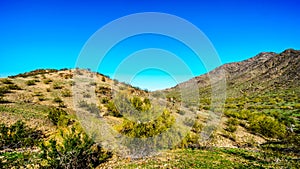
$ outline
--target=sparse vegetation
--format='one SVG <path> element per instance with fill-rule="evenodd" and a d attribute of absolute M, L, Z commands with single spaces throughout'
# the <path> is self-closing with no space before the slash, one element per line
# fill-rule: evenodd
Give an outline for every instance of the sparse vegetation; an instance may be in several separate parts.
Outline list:
<path fill-rule="evenodd" d="M 50 79 L 46 79 L 42 82 L 44 82 L 44 84 L 49 84 L 53 81 Z"/>
<path fill-rule="evenodd" d="M 36 81 L 34 80 L 29 80 L 24 83 L 28 86 L 31 86 L 36 84 Z"/>
<path fill-rule="evenodd" d="M 4 123 L 0 124 L 0 150 L 6 149 L 8 148 L 13 149 L 17 148 L 30 147 L 38 145 L 39 141 L 44 137 L 42 132 L 38 130 L 32 129 L 34 128 L 29 128 L 25 123 L 21 121 L 17 121 L 17 122 L 11 125 L 12 126 L 7 126 Z"/>
<path fill-rule="evenodd" d="M 3 79 L 0 81 L 4 84 L 13 84 L 12 80 L 11 80 L 7 78 Z"/>
<path fill-rule="evenodd" d="M 0 89 L 0 96 L 2 96 L 7 93 L 10 93 L 11 92 L 9 88 L 6 86 L 1 86 Z"/>
<path fill-rule="evenodd" d="M 100 111 L 97 105 L 93 103 L 87 103 L 86 101 L 82 100 L 78 102 L 79 107 L 83 108 L 90 113 L 94 114 L 99 115 Z"/>

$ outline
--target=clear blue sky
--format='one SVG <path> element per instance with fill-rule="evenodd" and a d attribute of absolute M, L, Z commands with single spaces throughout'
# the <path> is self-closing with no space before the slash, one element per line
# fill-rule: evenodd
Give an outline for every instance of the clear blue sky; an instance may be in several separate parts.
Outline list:
<path fill-rule="evenodd" d="M 269 51 L 280 52 L 288 48 L 300 49 L 300 2 L 296 0 L 288 0 L 282 1 L 274 0 L 270 1 L 256 0 L 237 0 L 233 1 L 219 0 L 206 1 L 198 0 L 130 0 L 92 1 L 74 0 L 70 1 L 58 0 L 0 0 L 0 77 L 33 70 L 39 68 L 74 68 L 79 54 L 83 46 L 90 36 L 107 23 L 126 15 L 141 12 L 160 12 L 172 14 L 187 20 L 203 31 L 213 44 L 219 55 L 222 63 L 226 63 L 243 60 L 253 56 L 262 51 Z M 165 72 L 153 69 L 141 72 L 137 72 L 137 76 L 130 80 L 132 84 L 153 90 L 171 86 L 177 83 Z M 117 65 L 121 62 L 120 55 L 128 55 L 136 50 L 143 50 L 143 45 L 131 48 L 136 43 L 132 43 L 125 48 L 121 44 L 114 49 L 120 48 L 109 53 L 110 57 L 106 60 L 107 64 Z M 167 39 L 150 35 L 142 37 L 133 37 L 134 42 L 150 40 L 146 47 L 161 48 L 168 50 Z M 204 68 L 190 60 L 186 50 L 180 56 L 191 68 L 194 76 L 207 72 Z M 99 72 L 112 76 L 115 67 L 99 67 Z M 130 43 L 130 39 L 123 42 L 123 44 Z M 161 43 L 152 43 L 156 40 Z"/>

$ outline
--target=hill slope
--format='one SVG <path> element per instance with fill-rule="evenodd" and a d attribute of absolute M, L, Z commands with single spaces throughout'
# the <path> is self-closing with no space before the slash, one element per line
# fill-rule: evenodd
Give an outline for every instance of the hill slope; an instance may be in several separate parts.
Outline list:
<path fill-rule="evenodd" d="M 162 91 L 148 92 L 124 83 L 119 82 L 101 74 L 80 69 L 44 70 L 38 70 L 1 79 L 0 86 L 0 112 L 1 132 L 6 132 L 6 126 L 14 125 L 16 121 L 21 120 L 42 134 L 40 141 L 47 145 L 51 139 L 58 139 L 58 142 L 62 142 L 60 132 L 67 133 L 74 127 L 79 131 L 90 133 L 83 128 L 98 120 L 104 120 L 118 133 L 127 137 L 142 138 L 149 138 L 168 131 L 177 131 L 175 120 L 182 119 L 182 127 L 186 126 L 189 130 L 181 137 L 181 141 L 174 143 L 170 140 L 168 145 L 159 143 L 164 141 L 163 137 L 156 140 L 159 147 L 165 146 L 169 149 L 176 148 L 191 148 L 199 150 L 185 150 L 171 151 L 167 150 L 160 155 L 152 158 L 133 161 L 115 156 L 108 162 L 98 166 L 101 168 L 120 167 L 124 166 L 133 167 L 141 164 L 145 167 L 159 167 L 178 163 L 182 167 L 209 167 L 210 160 L 205 162 L 206 156 L 213 156 L 213 160 L 225 166 L 230 163 L 234 166 L 254 166 L 277 167 L 286 163 L 295 167 L 295 159 L 299 158 L 300 148 L 300 121 L 300 84 L 300 51 L 289 49 L 279 54 L 268 52 L 261 53 L 254 57 L 244 61 L 226 64 L 204 75 L 195 78 L 171 88 Z M 32 165 L 31 167 L 43 165 L 36 154 L 42 153 L 37 143 L 29 147 L 15 147 L 2 141 L 0 148 L 0 164 L 7 167 Z M 219 78 L 223 72 L 226 78 L 226 96 L 223 107 L 213 107 L 211 101 L 212 88 L 210 77 L 215 77 Z M 201 139 L 206 122 L 214 115 L 221 117 L 215 127 L 210 129 L 212 133 L 206 142 Z M 199 88 L 199 98 L 192 98 L 196 95 L 190 95 L 189 102 L 182 104 L 181 91 L 195 92 L 189 87 L 191 81 L 195 81 Z M 100 140 L 101 146 L 108 147 L 114 145 L 113 142 L 104 142 Z M 44 165 L 50 165 L 52 161 L 43 162 Z M 0 134 L 2 140 L 7 138 L 4 134 Z M 87 114 L 77 114 L 86 110 Z M 80 118 L 87 118 L 87 121 L 81 121 Z M 200 159 L 192 158 L 197 155 Z M 128 105 L 132 106 L 135 110 L 131 109 Z M 111 156 L 107 155 L 102 160 Z M 223 155 L 227 160 L 222 160 Z M 111 153 L 118 155 L 115 151 Z"/>

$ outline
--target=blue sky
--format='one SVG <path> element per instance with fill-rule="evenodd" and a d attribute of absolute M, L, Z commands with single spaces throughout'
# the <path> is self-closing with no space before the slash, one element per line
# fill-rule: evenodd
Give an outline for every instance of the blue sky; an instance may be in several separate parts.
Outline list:
<path fill-rule="evenodd" d="M 178 16 L 190 22 L 199 28 L 211 41 L 220 57 L 221 63 L 225 63 L 243 60 L 253 56 L 263 51 L 269 51 L 280 52 L 288 48 L 300 49 L 300 13 L 298 9 L 300 2 L 295 0 L 277 1 L 244 0 L 228 1 L 220 0 L 204 1 L 188 0 L 184 1 L 174 0 L 153 1 L 143 0 L 136 1 L 132 0 L 90 1 L 75 0 L 71 1 L 55 0 L 48 1 L 28 0 L 0 0 L 0 55 L 1 59 L 0 66 L 0 77 L 19 73 L 41 68 L 74 68 L 79 54 L 87 40 L 100 28 L 114 20 L 130 14 L 142 12 L 162 12 Z M 133 37 L 120 42 L 107 56 L 103 62 L 105 66 L 100 66 L 99 71 L 114 78 L 123 78 L 114 75 L 117 66 L 128 56 L 136 51 L 148 48 L 159 48 L 173 53 L 186 63 L 191 70 L 193 76 L 202 74 L 207 71 L 204 66 L 193 60 L 193 53 L 183 45 L 166 37 L 151 35 Z M 167 72 L 155 68 L 136 72 L 136 76 L 131 76 L 129 83 L 152 90 L 173 86 L 178 82 Z M 191 77 L 185 76 L 185 80 Z"/>

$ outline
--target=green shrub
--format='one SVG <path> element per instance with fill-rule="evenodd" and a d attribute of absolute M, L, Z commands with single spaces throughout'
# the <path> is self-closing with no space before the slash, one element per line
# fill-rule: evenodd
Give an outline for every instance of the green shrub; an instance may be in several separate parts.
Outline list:
<path fill-rule="evenodd" d="M 43 96 L 38 96 L 38 100 L 41 101 L 45 101 L 47 99 Z"/>
<path fill-rule="evenodd" d="M 104 105 L 106 106 L 108 111 L 107 115 L 109 115 L 117 117 L 122 117 L 122 115 L 119 111 L 115 105 L 113 101 L 109 101 L 108 104 Z"/>
<path fill-rule="evenodd" d="M 239 121 L 235 118 L 229 118 L 226 123 L 228 125 L 234 125 L 235 126 L 239 124 Z"/>
<path fill-rule="evenodd" d="M 135 96 L 136 97 L 134 97 L 130 100 L 132 104 L 134 107 L 135 108 L 139 111 L 142 111 L 143 107 L 142 109 L 143 103 L 143 102 L 140 98 Z"/>
<path fill-rule="evenodd" d="M 264 115 L 260 115 L 256 114 L 250 119 L 249 124 L 249 129 L 254 132 L 257 133 L 259 133 L 267 137 L 276 138 L 280 138 L 284 137 L 285 133 L 286 133 L 286 129 L 285 125 L 281 124 L 279 121 L 272 117 Z"/>
<path fill-rule="evenodd" d="M 192 127 L 192 130 L 190 131 L 194 131 L 193 132 L 198 134 L 201 133 L 201 132 L 203 128 L 203 124 L 201 122 L 197 121 L 196 120 Z"/>
<path fill-rule="evenodd" d="M 58 141 L 54 139 L 51 139 L 48 144 L 44 142 L 41 146 L 42 153 L 41 154 L 41 158 L 47 162 L 45 168 L 93 168 L 97 166 L 101 163 L 105 161 L 112 156 L 112 154 L 103 150 L 99 144 L 95 144 L 95 142 L 84 133 L 76 131 L 73 126 L 69 133 L 61 132 L 60 135 L 62 141 Z"/>
<path fill-rule="evenodd" d="M 239 117 L 239 113 L 235 110 L 230 109 L 226 109 L 224 112 L 224 113 L 227 117 L 231 117 L 235 118 Z"/>
<path fill-rule="evenodd" d="M 145 112 L 149 110 L 150 110 L 151 106 L 150 100 L 147 98 L 146 97 L 143 101 L 140 97 L 134 96 L 134 97 L 130 99 L 131 104 L 137 111 L 141 112 Z"/>
<path fill-rule="evenodd" d="M 69 125 L 71 121 L 67 116 L 67 112 L 62 109 L 58 108 L 51 108 L 48 113 L 48 116 L 47 116 L 50 121 L 55 125 Z"/>
<path fill-rule="evenodd" d="M 71 91 L 66 89 L 67 90 L 64 90 L 61 92 L 63 97 L 71 97 L 72 95 L 71 96 Z"/>
<path fill-rule="evenodd" d="M 73 86 L 77 83 L 75 81 L 71 81 L 69 84 L 71 86 Z"/>
<path fill-rule="evenodd" d="M 231 132 L 235 132 L 237 130 L 237 126 L 235 125 L 229 124 L 231 125 L 228 125 L 225 129 L 226 131 Z"/>
<path fill-rule="evenodd" d="M 42 82 L 44 82 L 44 84 L 48 84 L 52 82 L 52 80 L 50 79 L 46 79 Z"/>
<path fill-rule="evenodd" d="M 28 127 L 25 123 L 21 121 L 17 121 L 17 122 L 13 124 L 10 126 L 6 126 L 4 123 L 0 124 L 0 150 L 7 148 L 12 148 L 10 149 L 16 148 L 27 147 L 31 147 L 37 145 L 44 136 L 42 132 Z"/>
<path fill-rule="evenodd" d="M 224 133 L 224 134 L 221 135 L 224 136 L 224 137 L 229 139 L 233 141 L 236 141 L 236 136 L 233 132 L 235 131 L 230 131 L 226 130 Z"/>
<path fill-rule="evenodd" d="M 105 97 L 101 99 L 101 103 L 103 104 L 107 104 L 109 101 L 109 99 Z"/>
<path fill-rule="evenodd" d="M 59 102 L 58 107 L 62 108 L 66 108 L 67 107 L 63 102 Z"/>
<path fill-rule="evenodd" d="M 145 122 L 139 123 L 141 122 L 136 122 L 125 119 L 124 118 L 123 124 L 119 128 L 119 132 L 124 134 L 130 137 L 137 138 L 145 138 L 152 137 L 161 133 L 165 131 L 173 125 L 175 121 L 175 118 L 171 115 L 169 111 L 165 110 L 164 110 L 161 116 L 160 116 L 154 120 L 149 122 Z"/>
<path fill-rule="evenodd" d="M 36 84 L 36 81 L 34 80 L 29 80 L 24 83 L 28 86 L 31 86 Z"/>
<path fill-rule="evenodd" d="M 63 102 L 61 98 L 57 97 L 56 97 L 52 100 L 56 103 L 62 103 Z"/>
<path fill-rule="evenodd" d="M 54 83 L 53 85 L 53 89 L 62 89 L 64 87 L 62 86 L 58 83 Z"/>

